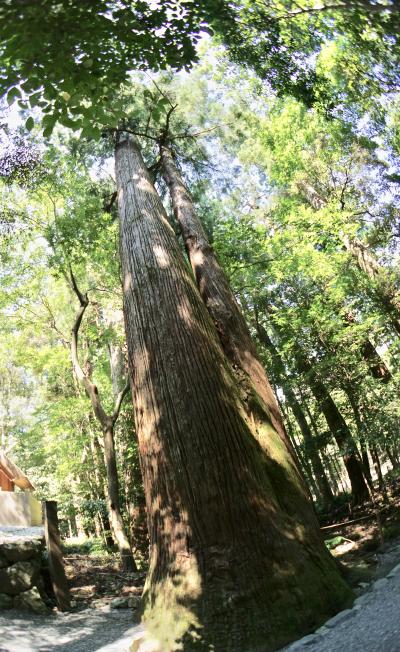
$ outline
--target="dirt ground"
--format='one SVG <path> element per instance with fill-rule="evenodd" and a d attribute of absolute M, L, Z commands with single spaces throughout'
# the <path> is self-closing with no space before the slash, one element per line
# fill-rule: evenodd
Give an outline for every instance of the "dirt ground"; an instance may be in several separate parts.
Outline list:
<path fill-rule="evenodd" d="M 400 544 L 400 482 L 393 482 L 388 487 L 385 495 L 376 493 L 373 501 L 364 504 L 356 508 L 346 505 L 328 515 L 323 515 L 320 520 L 322 534 L 332 553 L 342 564 L 349 583 L 355 588 L 362 588 L 360 584 L 370 582 L 384 576 L 391 567 L 391 556 L 387 553 L 398 539 Z"/>
<path fill-rule="evenodd" d="M 120 571 L 117 555 L 103 556 L 98 557 L 79 554 L 68 554 L 64 558 L 67 577 L 69 581 L 72 601 L 73 606 L 78 610 L 89 607 L 98 608 L 110 605 L 113 599 L 123 597 L 128 598 L 136 596 L 138 600 L 142 594 L 146 572 L 128 573 Z"/>

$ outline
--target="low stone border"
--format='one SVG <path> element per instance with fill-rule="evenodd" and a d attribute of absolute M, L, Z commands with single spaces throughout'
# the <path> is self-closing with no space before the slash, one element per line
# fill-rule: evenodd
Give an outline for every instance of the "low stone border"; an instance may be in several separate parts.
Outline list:
<path fill-rule="evenodd" d="M 386 577 L 379 579 L 372 583 L 369 590 L 365 593 L 356 598 L 351 609 L 343 610 L 327 621 L 318 629 L 312 634 L 308 635 L 289 645 L 281 649 L 281 652 L 306 652 L 308 646 L 317 643 L 321 643 L 324 636 L 334 627 L 352 618 L 367 604 L 374 598 L 373 593 L 386 587 L 390 580 L 400 575 L 400 562 L 389 573 Z"/>

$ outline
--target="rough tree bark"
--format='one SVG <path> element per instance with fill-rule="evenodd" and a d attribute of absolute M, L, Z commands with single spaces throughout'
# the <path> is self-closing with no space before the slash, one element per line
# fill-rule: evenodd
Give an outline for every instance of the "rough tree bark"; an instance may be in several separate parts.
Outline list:
<path fill-rule="evenodd" d="M 322 541 L 311 503 L 294 462 L 271 423 L 268 432 L 269 455 L 262 449 L 250 430 L 233 375 L 220 346 L 217 333 L 195 285 L 136 143 L 127 137 L 118 141 L 115 154 L 120 222 L 120 242 L 128 355 L 132 378 L 135 418 L 144 480 L 151 546 L 150 566 L 144 593 L 144 615 L 147 639 L 153 640 L 153 649 L 171 652 L 175 649 L 225 652 L 275 649 L 343 605 L 350 595 Z"/>
<path fill-rule="evenodd" d="M 128 571 L 133 571 L 137 570 L 128 538 L 126 534 L 120 507 L 119 484 L 114 441 L 114 428 L 119 415 L 122 403 L 129 390 L 129 384 L 119 393 L 115 403 L 113 415 L 108 415 L 105 411 L 100 400 L 97 387 L 84 372 L 79 362 L 78 351 L 78 334 L 83 316 L 89 303 L 88 296 L 81 293 L 71 271 L 71 280 L 73 289 L 79 300 L 80 306 L 76 316 L 74 325 L 71 332 L 71 357 L 76 377 L 85 389 L 91 402 L 93 411 L 102 428 L 104 445 L 104 455 L 106 470 L 111 525 L 120 555 L 122 569 Z"/>
<path fill-rule="evenodd" d="M 303 411 L 287 378 L 286 373 L 285 366 L 279 353 L 269 336 L 266 330 L 257 319 L 255 325 L 258 336 L 260 341 L 270 353 L 283 391 L 286 397 L 300 428 L 304 441 L 306 453 L 310 461 L 318 487 L 325 508 L 332 504 L 334 497 L 323 467 L 314 438 Z"/>
<path fill-rule="evenodd" d="M 219 263 L 195 209 L 191 195 L 185 184 L 170 147 L 161 143 L 160 148 L 161 173 L 169 189 L 174 213 L 179 224 L 187 254 L 202 298 L 216 327 L 222 347 L 238 378 L 250 420 L 254 423 L 254 419 L 260 423 L 255 433 L 263 447 L 265 434 L 264 422 L 272 421 L 274 426 L 293 455 L 295 455 L 285 430 L 277 401 L 257 352 L 245 319 L 235 299 L 226 276 Z"/>
<path fill-rule="evenodd" d="M 364 477 L 361 463 L 358 457 L 355 443 L 348 426 L 343 417 L 325 386 L 318 377 L 313 365 L 303 356 L 299 354 L 297 357 L 297 365 L 300 372 L 305 374 L 309 386 L 323 413 L 329 428 L 338 446 L 350 480 L 353 504 L 357 504 L 361 503 L 369 498 L 369 491 Z"/>

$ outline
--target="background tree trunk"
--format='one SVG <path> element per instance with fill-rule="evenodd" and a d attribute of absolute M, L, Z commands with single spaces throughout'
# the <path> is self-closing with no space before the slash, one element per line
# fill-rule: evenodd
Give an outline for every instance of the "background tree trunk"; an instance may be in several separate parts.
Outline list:
<path fill-rule="evenodd" d="M 115 451 L 113 427 L 110 425 L 104 432 L 104 452 L 107 474 L 110 515 L 111 525 L 116 541 L 121 558 L 121 563 L 123 570 L 132 572 L 137 570 L 133 557 L 129 540 L 127 536 L 120 508 L 119 483 Z"/>
<path fill-rule="evenodd" d="M 98 389 L 91 380 L 90 375 L 84 372 L 79 362 L 78 351 L 78 335 L 83 316 L 89 303 L 87 294 L 83 295 L 78 288 L 74 275 L 71 270 L 71 281 L 73 289 L 79 300 L 80 306 L 76 316 L 74 325 L 71 332 L 71 356 L 74 369 L 77 379 L 83 385 L 91 402 L 94 414 L 102 428 L 104 440 L 104 455 L 106 470 L 110 519 L 113 532 L 120 554 L 122 569 L 126 571 L 136 571 L 137 567 L 131 551 L 130 543 L 126 533 L 120 508 L 119 485 L 114 442 L 114 427 L 119 415 L 123 399 L 128 392 L 129 386 L 120 392 L 115 400 L 114 414 L 110 415 L 106 413 L 100 400 Z"/>
<path fill-rule="evenodd" d="M 311 363 L 299 354 L 297 360 L 299 371 L 306 374 L 307 381 L 314 396 L 318 403 L 320 408 L 323 413 L 329 428 L 337 444 L 349 477 L 351 485 L 352 499 L 355 505 L 361 503 L 369 498 L 369 491 L 363 473 L 361 463 L 357 455 L 356 445 L 350 431 L 343 417 L 323 383 L 319 379 Z"/>

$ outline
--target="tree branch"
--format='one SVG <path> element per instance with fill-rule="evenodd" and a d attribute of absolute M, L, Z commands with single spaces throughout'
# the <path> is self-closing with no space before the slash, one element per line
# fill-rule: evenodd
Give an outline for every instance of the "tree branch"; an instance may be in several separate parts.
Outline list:
<path fill-rule="evenodd" d="M 161 133 L 159 140 L 159 145 L 161 145 L 165 144 L 168 139 L 169 133 L 169 128 L 171 116 L 174 111 L 177 107 L 179 105 L 172 105 L 171 103 L 171 106 L 167 114 L 166 119 L 165 126 L 162 132 Z"/>
<path fill-rule="evenodd" d="M 55 316 L 47 299 L 42 296 L 42 304 L 47 311 L 50 317 L 50 326 L 56 333 L 59 337 L 63 346 L 67 348 L 71 347 L 69 342 L 62 332 L 58 327 L 56 321 Z"/>
<path fill-rule="evenodd" d="M 158 142 L 158 137 L 147 134 L 142 132 L 138 132 L 128 128 L 120 128 L 116 129 L 111 129 L 112 133 L 127 133 L 136 136 L 140 137 L 147 138 L 156 142 Z"/>
<path fill-rule="evenodd" d="M 178 134 L 172 138 L 170 139 L 172 140 L 184 138 L 195 138 L 204 134 L 209 133 L 221 127 L 227 126 L 231 126 L 235 123 L 232 122 L 230 123 L 223 123 L 196 133 L 192 134 L 189 133 L 185 134 Z"/>
<path fill-rule="evenodd" d="M 154 85 L 159 93 L 163 97 L 167 100 L 171 107 L 173 106 L 172 102 L 167 93 L 162 90 L 156 82 L 149 74 L 150 73 L 145 72 L 146 75 Z"/>
<path fill-rule="evenodd" d="M 111 211 L 111 209 L 114 203 L 117 198 L 117 191 L 115 191 L 109 196 L 109 200 L 107 204 L 106 202 L 103 207 L 103 210 L 108 213 L 112 212 Z"/>
<path fill-rule="evenodd" d="M 83 316 L 89 304 L 88 294 L 83 294 L 79 289 L 71 267 L 70 272 L 72 288 L 79 300 L 80 306 L 75 318 L 74 324 L 71 330 L 71 357 L 74 371 L 77 378 L 81 383 L 85 389 L 91 401 L 92 407 L 96 417 L 104 430 L 111 425 L 112 420 L 106 413 L 100 401 L 97 387 L 84 372 L 79 362 L 78 349 L 78 335 Z"/>
<path fill-rule="evenodd" d="M 127 395 L 130 389 L 130 385 L 128 381 L 124 388 L 118 395 L 116 400 L 113 414 L 112 419 L 114 425 L 117 420 L 121 409 L 121 407 L 124 399 Z"/>

